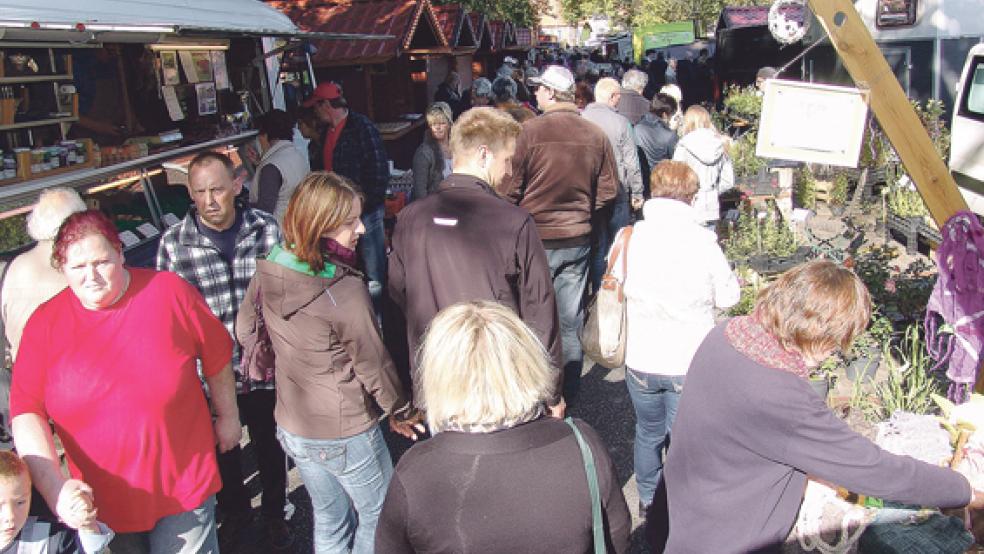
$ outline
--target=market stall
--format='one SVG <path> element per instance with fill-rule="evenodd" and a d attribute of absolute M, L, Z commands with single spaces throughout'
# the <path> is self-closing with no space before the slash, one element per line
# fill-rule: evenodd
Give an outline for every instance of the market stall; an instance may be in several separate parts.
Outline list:
<path fill-rule="evenodd" d="M 451 55 L 438 58 L 431 59 L 428 68 L 428 88 L 429 98 L 433 98 L 434 91 L 450 71 L 456 71 L 460 78 L 460 88 L 463 92 L 470 87 L 473 81 L 472 70 L 473 55 L 478 47 L 477 35 L 467 14 L 462 6 L 458 4 L 448 4 L 441 6 L 435 6 L 434 9 L 452 51 Z"/>
<path fill-rule="evenodd" d="M 185 214 L 190 201 L 184 186 L 170 186 L 162 165 L 168 162 L 178 167 L 202 150 L 218 149 L 231 153 L 238 163 L 235 148 L 256 136 L 249 126 L 253 115 L 270 109 L 273 96 L 264 68 L 265 54 L 274 44 L 264 37 L 296 37 L 299 31 L 285 16 L 259 2 L 218 0 L 197 6 L 177 6 L 163 2 L 141 2 L 138 6 L 114 0 L 86 1 L 84 8 L 66 0 L 52 0 L 42 5 L 22 0 L 0 1 L 0 85 L 4 99 L 0 106 L 0 146 L 3 150 L 4 169 L 0 187 L 0 221 L 5 235 L 0 251 L 15 251 L 30 241 L 23 233 L 23 215 L 30 210 L 42 190 L 60 185 L 78 189 L 90 206 L 104 210 L 116 221 L 130 263 L 149 264 L 160 232 Z"/>
<path fill-rule="evenodd" d="M 473 55 L 472 70 L 472 75 L 473 79 L 492 76 L 498 67 L 494 65 L 493 53 L 495 49 L 493 41 L 493 36 L 490 28 L 489 21 L 485 15 L 477 12 L 470 12 L 468 16 L 475 34 L 478 47 L 476 51 Z"/>

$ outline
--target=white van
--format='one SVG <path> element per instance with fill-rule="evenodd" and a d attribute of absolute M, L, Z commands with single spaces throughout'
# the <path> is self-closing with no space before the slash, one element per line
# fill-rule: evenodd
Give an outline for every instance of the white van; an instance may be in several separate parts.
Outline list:
<path fill-rule="evenodd" d="M 978 44 L 971 49 L 967 57 L 959 84 L 951 128 L 951 145 L 949 165 L 952 174 L 972 210 L 977 214 L 984 215 L 984 44 Z"/>

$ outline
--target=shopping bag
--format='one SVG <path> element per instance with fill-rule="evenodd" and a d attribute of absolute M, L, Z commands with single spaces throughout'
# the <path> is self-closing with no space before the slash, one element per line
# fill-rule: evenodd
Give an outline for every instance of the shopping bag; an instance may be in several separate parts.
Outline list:
<path fill-rule="evenodd" d="M 624 228 L 610 254 L 605 274 L 602 278 L 600 287 L 587 310 L 587 319 L 582 329 L 580 337 L 584 353 L 595 362 L 607 368 L 616 368 L 624 365 L 626 341 L 626 303 L 622 284 L 612 273 L 615 261 L 621 258 L 622 278 L 625 279 L 627 266 L 628 246 L 633 227 L 629 226 Z"/>

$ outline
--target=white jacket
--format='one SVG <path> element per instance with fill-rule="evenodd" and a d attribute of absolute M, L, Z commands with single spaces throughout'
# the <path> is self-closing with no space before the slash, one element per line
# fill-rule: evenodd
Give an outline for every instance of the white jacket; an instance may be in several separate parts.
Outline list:
<path fill-rule="evenodd" d="M 259 176 L 266 165 L 272 164 L 280 171 L 282 182 L 273 214 L 276 218 L 278 223 L 282 225 L 284 216 L 291 197 L 300 182 L 310 171 L 310 167 L 306 152 L 303 156 L 291 141 L 278 140 L 263 154 L 255 171 L 254 183 L 250 188 L 249 199 L 251 204 L 255 206 L 259 194 L 258 187 Z"/>
<path fill-rule="evenodd" d="M 697 129 L 680 138 L 673 156 L 673 160 L 686 162 L 690 168 L 694 170 L 700 180 L 700 188 L 695 199 L 694 206 L 701 221 L 715 221 L 721 218 L 718 196 L 734 187 L 734 173 L 732 163 L 726 151 L 724 138 L 712 129 Z"/>
<path fill-rule="evenodd" d="M 637 372 L 665 375 L 682 375 L 686 373 L 697 348 L 714 325 L 714 308 L 727 308 L 738 302 L 740 294 L 739 284 L 718 244 L 716 234 L 702 226 L 702 221 L 694 208 L 676 200 L 655 198 L 647 201 L 643 208 L 644 220 L 635 224 L 628 248 L 627 276 L 621 276 L 621 260 L 616 260 L 614 274 L 623 282 L 627 301 L 627 324 L 626 365 Z"/>

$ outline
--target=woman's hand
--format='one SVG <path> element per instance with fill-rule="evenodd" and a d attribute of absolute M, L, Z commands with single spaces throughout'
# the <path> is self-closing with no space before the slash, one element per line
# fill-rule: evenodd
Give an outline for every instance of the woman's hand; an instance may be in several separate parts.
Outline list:
<path fill-rule="evenodd" d="M 422 423 L 422 412 L 417 411 L 412 416 L 402 421 L 397 420 L 393 415 L 388 418 L 391 431 L 414 441 L 418 440 L 418 433 L 423 434 L 425 429 Z"/>
<path fill-rule="evenodd" d="M 552 406 L 547 406 L 548 414 L 552 417 L 559 419 L 564 419 L 566 412 L 566 403 L 565 398 L 561 397 L 559 402 Z"/>
<path fill-rule="evenodd" d="M 96 520 L 96 510 L 94 504 L 93 492 L 90 486 L 84 482 L 74 479 L 70 479 L 65 481 L 59 492 L 56 507 L 56 512 L 59 518 L 69 527 L 76 529 L 94 525 Z"/>
<path fill-rule="evenodd" d="M 233 449 L 238 445 L 242 437 L 242 427 L 237 414 L 227 415 L 220 415 L 215 419 L 214 426 L 219 451 L 223 453 Z"/>

